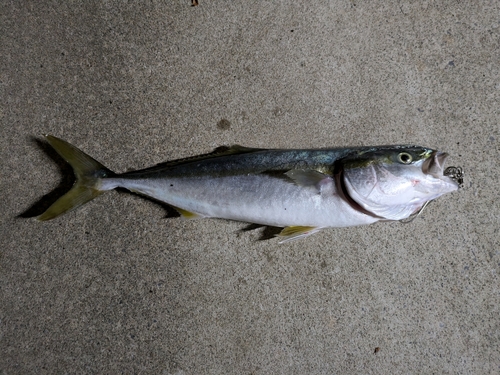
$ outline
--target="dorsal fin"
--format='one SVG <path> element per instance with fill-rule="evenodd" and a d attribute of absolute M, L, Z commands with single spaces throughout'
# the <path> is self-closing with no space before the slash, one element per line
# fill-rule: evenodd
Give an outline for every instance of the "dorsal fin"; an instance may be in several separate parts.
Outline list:
<path fill-rule="evenodd" d="M 220 148 L 227 148 L 227 150 L 220 151 L 224 154 L 226 153 L 229 154 L 236 154 L 253 152 L 265 150 L 267 149 L 259 148 L 255 148 L 243 146 L 236 144 L 229 146 L 224 146 L 220 147 L 213 151 L 215 152 Z"/>
<path fill-rule="evenodd" d="M 175 166 L 187 163 L 209 159 L 223 156 L 232 155 L 243 154 L 265 150 L 261 148 L 252 148 L 239 145 L 234 145 L 230 146 L 222 146 L 218 147 L 213 151 L 209 153 L 200 155 L 192 156 L 175 160 L 160 163 L 152 167 L 146 169 L 155 169 L 158 167 L 164 167 Z"/>

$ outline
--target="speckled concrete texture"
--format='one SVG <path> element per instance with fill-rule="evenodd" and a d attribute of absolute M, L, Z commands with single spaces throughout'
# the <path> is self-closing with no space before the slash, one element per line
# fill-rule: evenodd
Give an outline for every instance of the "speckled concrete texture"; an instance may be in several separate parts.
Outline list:
<path fill-rule="evenodd" d="M 167 2 L 83 1 L 2 1 L 1 6 L 1 94 L 0 361 L 0 374 L 403 374 L 500 374 L 500 243 L 499 239 L 500 1 L 203 1 L 193 8 L 189 0 Z M 307 239 L 279 245 L 277 239 L 261 240 L 266 229 L 244 230 L 248 224 L 218 220 L 187 221 L 167 216 L 164 206 L 123 192 L 111 192 L 54 221 L 41 223 L 34 219 L 71 184 L 71 171 L 39 137 L 46 132 L 68 140 L 119 173 L 172 159 L 204 153 L 220 145 L 235 144 L 259 147 L 311 147 L 415 143 L 449 152 L 449 164 L 465 167 L 465 188 L 437 200 L 412 224 L 382 223 L 366 227 L 326 230 Z"/>

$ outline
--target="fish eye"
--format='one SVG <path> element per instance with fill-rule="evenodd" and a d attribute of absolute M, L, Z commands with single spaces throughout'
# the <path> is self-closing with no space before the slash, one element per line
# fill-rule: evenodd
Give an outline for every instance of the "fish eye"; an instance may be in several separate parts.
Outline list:
<path fill-rule="evenodd" d="M 410 154 L 405 152 L 400 152 L 398 156 L 398 161 L 402 163 L 403 164 L 409 164 L 411 163 L 413 159 L 411 155 Z"/>

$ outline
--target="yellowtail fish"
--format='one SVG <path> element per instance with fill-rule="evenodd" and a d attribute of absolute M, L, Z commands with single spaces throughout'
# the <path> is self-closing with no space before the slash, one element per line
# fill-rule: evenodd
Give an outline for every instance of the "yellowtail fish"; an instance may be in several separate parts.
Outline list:
<path fill-rule="evenodd" d="M 38 220 L 49 220 L 80 206 L 106 191 L 121 187 L 171 205 L 185 218 L 215 217 L 284 228 L 280 234 L 282 242 L 307 236 L 324 228 L 358 226 L 382 221 L 406 219 L 418 212 L 429 202 L 444 194 L 457 190 L 461 181 L 456 175 L 449 177 L 443 170 L 447 153 L 419 146 L 407 145 L 320 149 L 262 149 L 237 146 L 227 147 L 210 154 L 169 162 L 141 170 L 116 174 L 74 146 L 54 136 L 46 135 L 46 140 L 73 168 L 76 180 L 71 190 L 60 198 L 40 216 Z"/>

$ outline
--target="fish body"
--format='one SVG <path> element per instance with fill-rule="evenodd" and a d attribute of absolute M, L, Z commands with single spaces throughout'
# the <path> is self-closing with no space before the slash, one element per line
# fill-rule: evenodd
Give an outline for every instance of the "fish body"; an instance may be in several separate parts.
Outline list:
<path fill-rule="evenodd" d="M 203 217 L 216 217 L 285 228 L 281 234 L 285 240 L 299 238 L 328 227 L 344 227 L 370 224 L 382 220 L 399 220 L 407 218 L 422 208 L 427 202 L 444 194 L 458 189 L 458 182 L 443 175 L 443 165 L 446 154 L 424 147 L 407 145 L 348 148 L 283 150 L 275 149 L 258 149 L 235 146 L 210 154 L 162 164 L 150 168 L 120 174 L 116 174 L 65 141 L 49 135 L 46 139 L 64 159 L 74 167 L 76 182 L 72 190 L 55 202 L 39 219 L 48 220 L 79 206 L 105 191 L 120 187 L 144 195 L 173 206 L 186 218 Z"/>

